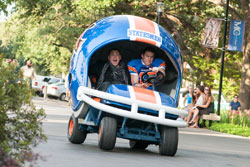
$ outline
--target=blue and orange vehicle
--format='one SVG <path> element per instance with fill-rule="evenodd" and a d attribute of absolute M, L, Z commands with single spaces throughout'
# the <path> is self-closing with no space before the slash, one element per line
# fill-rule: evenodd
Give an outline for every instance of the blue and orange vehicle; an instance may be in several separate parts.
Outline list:
<path fill-rule="evenodd" d="M 68 80 L 68 85 L 71 96 L 73 113 L 69 120 L 67 133 L 69 141 L 75 144 L 80 144 L 84 142 L 88 133 L 99 133 L 98 142 L 99 148 L 106 150 L 112 150 L 115 145 L 117 137 L 129 140 L 129 146 L 134 149 L 144 149 L 151 144 L 159 145 L 159 153 L 162 155 L 175 156 L 178 146 L 178 128 L 185 127 L 188 125 L 182 118 L 186 116 L 187 112 L 177 108 L 179 92 L 182 78 L 183 62 L 180 50 L 172 37 L 163 27 L 152 21 L 145 18 L 128 15 L 118 15 L 104 18 L 96 22 L 86 29 L 79 38 L 74 49 L 74 53 L 71 59 Z M 98 61 L 106 61 L 108 52 L 113 47 L 120 48 L 123 61 L 127 62 L 133 59 L 139 58 L 142 51 L 146 46 L 150 46 L 154 47 L 156 51 L 155 56 L 164 60 L 166 64 L 166 76 L 159 85 L 157 75 L 151 72 L 147 72 L 143 78 L 145 82 L 150 82 L 156 89 L 150 90 L 122 84 L 114 84 L 110 85 L 106 92 L 100 91 L 95 89 L 96 80 L 98 80 L 98 76 L 94 76 L 92 71 Z"/>

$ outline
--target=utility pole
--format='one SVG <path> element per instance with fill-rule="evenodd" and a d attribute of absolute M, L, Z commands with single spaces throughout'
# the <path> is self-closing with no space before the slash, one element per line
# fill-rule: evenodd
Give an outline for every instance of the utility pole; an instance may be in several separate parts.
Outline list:
<path fill-rule="evenodd" d="M 224 25 L 224 36 L 223 41 L 222 45 L 223 44 L 222 48 L 221 63 L 220 78 L 219 86 L 219 90 L 218 103 L 217 114 L 220 115 L 220 108 L 222 87 L 223 78 L 224 64 L 224 59 L 225 53 L 226 47 L 225 49 L 226 39 L 227 30 L 228 14 L 229 0 L 227 0 L 226 3 L 226 7 Z"/>

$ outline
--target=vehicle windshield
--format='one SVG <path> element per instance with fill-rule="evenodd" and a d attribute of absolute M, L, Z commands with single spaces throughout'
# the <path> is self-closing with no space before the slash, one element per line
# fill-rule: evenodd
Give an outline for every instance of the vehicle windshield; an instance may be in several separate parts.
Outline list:
<path fill-rule="evenodd" d="M 64 82 L 64 80 L 57 78 L 51 78 L 48 82 L 48 84 L 52 84 L 62 82 Z"/>

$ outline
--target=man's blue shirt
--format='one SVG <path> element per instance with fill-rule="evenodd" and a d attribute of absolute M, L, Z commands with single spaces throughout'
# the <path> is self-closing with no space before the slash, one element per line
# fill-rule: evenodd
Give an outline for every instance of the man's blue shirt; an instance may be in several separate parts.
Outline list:
<path fill-rule="evenodd" d="M 239 106 L 240 108 L 241 106 L 240 102 L 236 102 L 236 104 L 233 100 L 232 102 L 231 100 L 230 105 L 232 108 L 232 110 L 238 110 Z"/>

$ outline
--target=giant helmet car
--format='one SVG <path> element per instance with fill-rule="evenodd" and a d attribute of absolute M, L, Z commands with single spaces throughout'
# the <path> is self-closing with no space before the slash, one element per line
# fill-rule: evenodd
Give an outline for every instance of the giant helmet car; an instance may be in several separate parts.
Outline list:
<path fill-rule="evenodd" d="M 171 35 L 162 27 L 153 21 L 140 17 L 128 15 L 118 15 L 104 18 L 96 22 L 84 31 L 78 40 L 71 60 L 68 81 L 72 102 L 72 107 L 73 113 L 69 120 L 67 133 L 70 142 L 76 144 L 80 144 L 84 142 L 88 133 L 98 133 L 98 145 L 100 149 L 107 150 L 113 150 L 117 137 L 129 140 L 129 146 L 134 149 L 144 149 L 151 144 L 159 145 L 159 153 L 162 155 L 175 156 L 178 145 L 178 128 L 187 126 L 187 124 L 182 118 L 186 116 L 187 112 L 177 108 L 178 99 L 182 76 L 183 62 L 180 50 Z M 114 47 L 120 50 L 124 62 L 139 58 L 143 50 L 148 46 L 154 47 L 155 51 L 155 57 L 163 59 L 166 64 L 165 77 L 160 81 L 157 75 L 146 73 L 144 81 L 153 84 L 153 90 L 146 89 L 124 84 L 111 84 L 108 88 L 106 92 L 94 89 L 99 76 L 93 76 L 93 71 L 96 67 L 96 63 L 100 61 L 107 61 L 109 50 Z"/>

